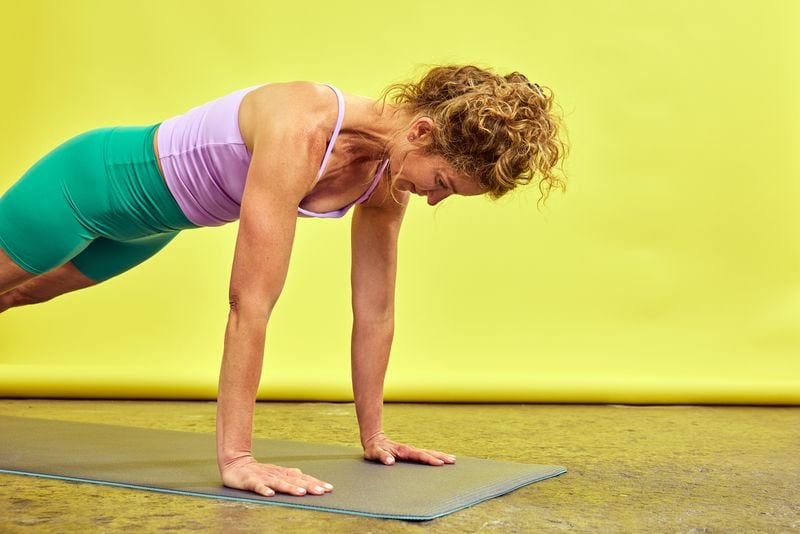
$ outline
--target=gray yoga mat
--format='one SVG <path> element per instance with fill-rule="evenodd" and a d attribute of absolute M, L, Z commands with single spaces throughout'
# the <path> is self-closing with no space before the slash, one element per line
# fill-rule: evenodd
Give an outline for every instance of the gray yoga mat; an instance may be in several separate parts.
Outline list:
<path fill-rule="evenodd" d="M 486 460 L 459 456 L 455 465 L 429 466 L 401 462 L 387 466 L 363 460 L 361 448 L 264 439 L 253 439 L 254 455 L 262 462 L 297 468 L 333 485 L 335 490 L 324 495 L 299 497 L 280 494 L 270 498 L 222 486 L 216 466 L 214 434 L 209 434 L 4 416 L 0 416 L 0 472 L 197 496 L 286 506 L 366 516 L 410 520 L 428 520 L 445 515 L 538 481 L 567 472 L 563 467 Z"/>

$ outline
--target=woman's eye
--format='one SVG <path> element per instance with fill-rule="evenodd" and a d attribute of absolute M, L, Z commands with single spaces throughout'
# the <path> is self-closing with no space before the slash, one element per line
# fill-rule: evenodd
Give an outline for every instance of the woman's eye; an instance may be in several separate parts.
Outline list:
<path fill-rule="evenodd" d="M 446 188 L 446 184 L 444 182 L 441 178 L 437 178 L 437 182 L 440 187 L 442 188 Z"/>

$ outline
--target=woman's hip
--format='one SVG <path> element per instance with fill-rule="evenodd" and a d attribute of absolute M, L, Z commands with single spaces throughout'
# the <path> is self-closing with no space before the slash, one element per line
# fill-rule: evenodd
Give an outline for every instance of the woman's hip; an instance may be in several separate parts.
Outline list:
<path fill-rule="evenodd" d="M 72 211 L 76 220 L 90 233 L 114 239 L 132 239 L 154 233 L 196 228 L 185 216 L 171 194 L 158 167 L 152 144 L 157 124 L 147 126 L 125 126 L 96 128 L 77 135 L 60 144 L 34 164 L 9 191 L 20 190 L 18 201 L 32 203 L 36 200 L 63 204 L 56 212 Z"/>
<path fill-rule="evenodd" d="M 158 165 L 153 146 L 153 138 L 158 124 L 147 126 L 125 126 L 111 128 L 101 134 L 105 136 L 103 156 L 108 188 L 108 199 L 111 219 L 104 236 L 117 239 L 135 238 L 154 233 L 188 229 L 198 227 L 188 220 L 170 192 Z"/>
<path fill-rule="evenodd" d="M 0 198 L 0 237 L 5 248 L 19 251 L 19 258 L 30 257 L 37 269 L 45 269 L 47 265 L 77 252 L 93 239 L 99 237 L 122 241 L 198 227 L 186 218 L 171 194 L 158 167 L 152 143 L 157 124 L 146 126 L 127 126 L 96 128 L 77 135 L 61 143 L 32 165 Z M 47 249 L 49 260 L 32 257 Z"/>

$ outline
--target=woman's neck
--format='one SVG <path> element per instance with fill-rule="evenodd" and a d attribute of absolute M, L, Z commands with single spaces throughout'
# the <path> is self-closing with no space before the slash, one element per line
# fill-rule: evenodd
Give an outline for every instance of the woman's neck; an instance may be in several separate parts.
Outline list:
<path fill-rule="evenodd" d="M 381 161 L 389 157 L 411 123 L 413 118 L 406 106 L 387 103 L 384 107 L 381 102 L 364 97 L 356 97 L 358 104 L 355 117 L 351 116 L 349 128 L 343 130 L 339 133 L 345 133 L 350 146 L 348 150 L 352 152 L 354 160 L 370 160 Z"/>

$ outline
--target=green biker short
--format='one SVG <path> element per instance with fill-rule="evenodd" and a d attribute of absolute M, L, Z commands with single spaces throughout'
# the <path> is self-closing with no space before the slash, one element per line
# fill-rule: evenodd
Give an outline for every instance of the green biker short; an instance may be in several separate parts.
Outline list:
<path fill-rule="evenodd" d="M 158 123 L 150 126 L 110 127 L 93 129 L 70 138 L 45 155 L 0 197 L 0 247 L 22 268 L 34 274 L 42 274 L 71 260 L 79 271 L 93 280 L 102 281 L 117 275 L 148 259 L 167 244 L 182 230 L 198 227 L 187 219 L 169 191 L 158 167 L 152 144 Z"/>

